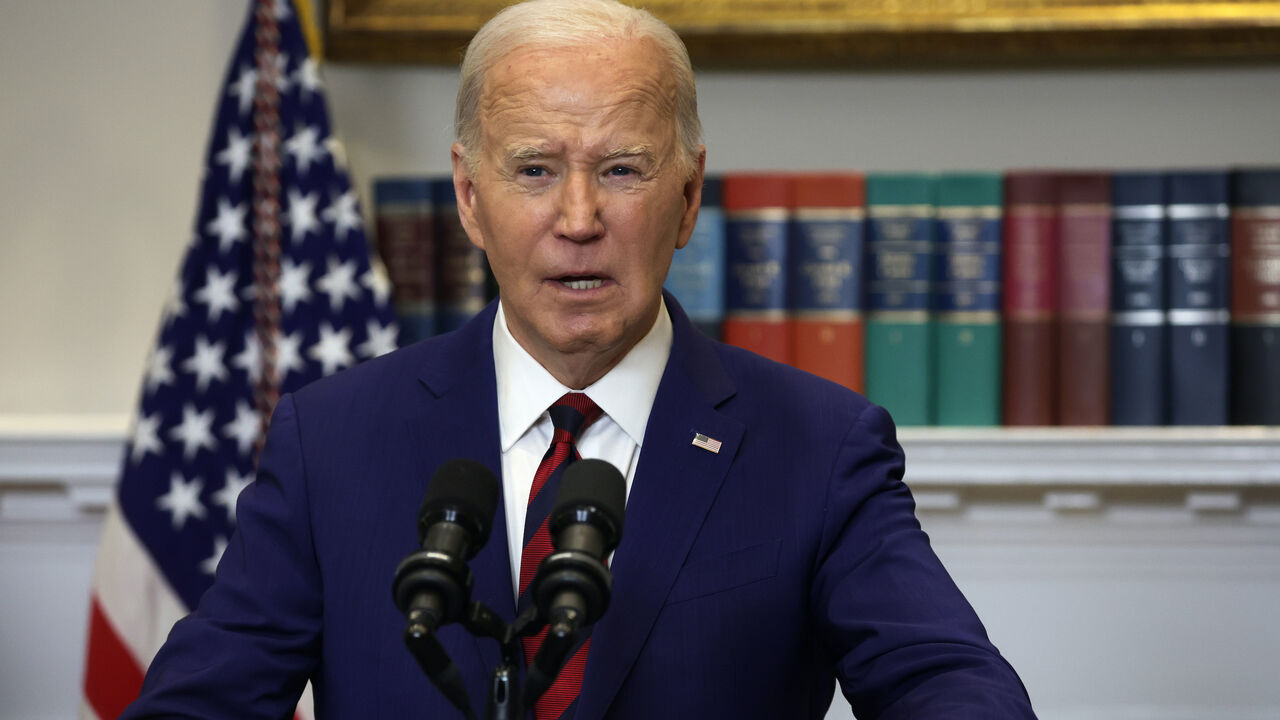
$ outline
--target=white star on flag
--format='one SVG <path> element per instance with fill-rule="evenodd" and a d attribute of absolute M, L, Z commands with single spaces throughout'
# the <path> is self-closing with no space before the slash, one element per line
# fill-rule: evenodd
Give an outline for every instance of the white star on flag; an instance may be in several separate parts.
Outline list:
<path fill-rule="evenodd" d="M 335 236 L 339 242 L 345 242 L 349 232 L 362 228 L 362 222 L 358 210 L 358 202 L 354 191 L 349 190 L 338 197 L 329 208 L 322 213 L 322 218 L 327 222 L 333 223 Z"/>
<path fill-rule="evenodd" d="M 329 323 L 325 322 L 320 325 L 320 338 L 308 353 L 311 358 L 321 363 L 324 375 L 329 375 L 339 369 L 352 365 L 355 360 L 351 353 L 349 348 L 352 332 L 350 328 L 334 329 Z"/>
<path fill-rule="evenodd" d="M 244 348 L 241 352 L 232 358 L 232 365 L 246 373 L 250 383 L 256 384 L 260 380 L 262 369 L 262 361 L 261 346 L 256 333 L 252 329 L 246 333 Z"/>
<path fill-rule="evenodd" d="M 206 337 L 202 335 L 196 338 L 194 354 L 182 364 L 182 371 L 196 375 L 196 387 L 198 392 L 204 392 L 212 380 L 226 381 L 228 372 L 223 361 L 225 347 L 223 342 L 210 343 Z"/>
<path fill-rule="evenodd" d="M 153 392 L 159 387 L 173 383 L 175 376 L 171 368 L 173 349 L 159 344 L 151 354 L 148 361 L 144 386 L 147 392 Z"/>
<path fill-rule="evenodd" d="M 234 183 L 238 183 L 251 162 L 252 154 L 253 135 L 242 136 L 237 127 L 233 126 L 228 130 L 228 138 L 226 147 L 215 156 L 218 164 L 228 166 L 229 179 Z"/>
<path fill-rule="evenodd" d="M 159 456 L 163 450 L 163 444 L 159 439 L 158 434 L 161 418 L 156 414 L 140 416 L 135 423 L 130 450 L 130 459 L 135 464 L 143 460 L 148 452 Z"/>
<path fill-rule="evenodd" d="M 304 176 L 309 172 L 311 163 L 316 161 L 324 155 L 324 149 L 319 140 L 319 129 L 311 126 L 295 131 L 295 134 L 284 143 L 285 148 L 288 153 L 294 156 L 299 175 Z"/>
<path fill-rule="evenodd" d="M 217 216 L 207 224 L 206 230 L 219 237 L 219 252 L 226 253 L 234 243 L 244 240 L 246 235 L 245 220 L 248 208 L 244 205 L 233 205 L 225 199 L 219 198 Z"/>
<path fill-rule="evenodd" d="M 238 98 L 239 103 L 238 108 L 239 114 L 243 115 L 252 108 L 257 78 L 257 71 L 249 66 L 241 69 L 241 73 L 228 89 L 228 94 Z"/>
<path fill-rule="evenodd" d="M 226 473 L 224 486 L 212 496 L 215 503 L 224 507 L 227 513 L 229 522 L 234 524 L 236 520 L 236 504 L 241 493 L 253 480 L 253 474 L 241 474 L 230 470 Z"/>
<path fill-rule="evenodd" d="M 159 508 L 165 510 L 171 514 L 173 528 L 177 530 L 182 528 L 190 516 L 202 520 L 205 516 L 205 509 L 199 498 L 203 485 L 202 481 L 198 478 L 193 478 L 190 482 L 186 481 L 180 473 L 175 472 L 171 475 L 169 492 L 159 497 L 156 503 Z"/>
<path fill-rule="evenodd" d="M 274 67 L 270 71 L 277 87 L 280 93 L 286 93 L 291 86 L 289 75 L 287 70 L 288 62 L 288 57 L 284 52 L 275 57 Z"/>
<path fill-rule="evenodd" d="M 216 322 L 224 311 L 234 311 L 238 309 L 240 303 L 234 290 L 238 274 L 234 271 L 229 271 L 225 274 L 219 272 L 217 266 L 209 266 L 206 270 L 206 284 L 194 294 L 195 300 L 206 305 L 210 323 Z"/>
<path fill-rule="evenodd" d="M 313 59 L 309 57 L 298 67 L 293 76 L 294 81 L 299 85 L 301 98 L 307 99 L 321 87 L 321 82 L 319 74 L 319 64 Z"/>
<path fill-rule="evenodd" d="M 310 301 L 312 295 L 309 280 L 311 269 L 310 263 L 305 261 L 296 265 L 293 260 L 287 257 L 282 260 L 281 273 L 279 280 L 279 292 L 283 309 L 287 313 L 293 312 L 298 302 Z"/>
<path fill-rule="evenodd" d="M 302 337 L 300 331 L 296 331 L 287 335 L 281 333 L 276 335 L 276 365 L 281 381 L 284 381 L 289 372 L 302 372 L 305 368 L 305 364 L 301 356 L 301 349 Z"/>
<path fill-rule="evenodd" d="M 386 303 L 390 298 L 392 287 L 384 264 L 376 258 L 371 260 L 370 267 L 361 277 L 361 284 L 371 291 L 377 303 Z"/>
<path fill-rule="evenodd" d="M 331 256 L 328 260 L 328 272 L 316 281 L 316 285 L 323 292 L 329 296 L 331 309 L 336 312 L 341 310 L 347 299 L 358 300 L 360 295 L 359 288 L 355 280 L 356 265 L 355 261 L 339 262 L 338 258 Z"/>
<path fill-rule="evenodd" d="M 183 406 L 183 421 L 170 430 L 170 438 L 182 442 L 184 449 L 184 458 L 190 460 L 202 448 L 212 451 L 217 447 L 211 429 L 214 419 L 214 410 L 197 411 L 194 405 L 188 403 Z"/>
<path fill-rule="evenodd" d="M 215 538 L 212 555 L 201 562 L 200 567 L 205 574 L 214 575 L 217 567 L 228 545 L 228 541 L 226 537 L 220 535 Z"/>
<path fill-rule="evenodd" d="M 321 229 L 321 225 L 316 215 L 316 209 L 319 198 L 319 194 L 314 192 L 304 195 L 295 189 L 291 188 L 288 193 L 288 224 L 290 228 L 291 240 L 295 243 L 302 241 L 309 232 L 314 232 Z"/>
<path fill-rule="evenodd" d="M 390 352 L 396 348 L 397 328 L 393 323 L 384 327 L 375 321 L 370 319 L 367 323 L 366 330 L 368 339 L 357 348 L 361 356 L 368 358 L 376 357 Z"/>
<path fill-rule="evenodd" d="M 256 411 L 244 400 L 238 400 L 236 406 L 236 416 L 234 420 L 223 426 L 222 433 L 224 437 L 235 440 L 240 455 L 248 456 L 262 429 L 261 419 Z"/>

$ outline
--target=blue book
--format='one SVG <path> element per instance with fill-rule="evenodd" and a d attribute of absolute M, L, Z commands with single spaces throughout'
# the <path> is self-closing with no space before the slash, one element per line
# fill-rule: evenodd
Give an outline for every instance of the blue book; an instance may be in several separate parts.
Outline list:
<path fill-rule="evenodd" d="M 392 285 L 392 301 L 400 328 L 399 343 L 401 347 L 436 334 L 436 308 L 435 241 L 433 188 L 429 179 L 418 177 L 399 178 L 381 178 L 374 181 L 376 249 L 385 266 Z"/>
<path fill-rule="evenodd" d="M 1111 424 L 1156 426 L 1167 424 L 1167 339 L 1166 308 L 1166 180 L 1163 173 L 1149 172 L 1117 173 L 1112 176 L 1112 265 L 1110 362 Z"/>
<path fill-rule="evenodd" d="M 709 176 L 704 179 L 701 205 L 697 221 L 688 244 L 676 252 L 665 282 L 665 288 L 675 296 L 692 322 L 713 339 L 721 340 L 724 315 L 725 221 L 722 200 L 722 185 L 719 177 Z"/>
<path fill-rule="evenodd" d="M 1230 219 L 1228 173 L 1224 171 L 1170 172 L 1168 179 L 1167 197 L 1169 280 L 1169 418 L 1172 425 L 1223 425 L 1229 422 L 1229 333 Z"/>
<path fill-rule="evenodd" d="M 435 264 L 436 278 L 437 333 L 450 332 L 460 327 L 482 310 L 490 298 L 487 260 L 483 251 L 471 243 L 462 226 L 459 218 L 452 177 L 443 177 L 432 180 L 437 255 Z"/>
<path fill-rule="evenodd" d="M 791 177 L 781 173 L 730 173 L 723 178 L 723 205 L 725 212 L 725 319 L 722 327 L 724 341 L 781 363 L 791 364 L 791 326 L 787 321 L 787 297 L 789 215 L 793 205 Z"/>

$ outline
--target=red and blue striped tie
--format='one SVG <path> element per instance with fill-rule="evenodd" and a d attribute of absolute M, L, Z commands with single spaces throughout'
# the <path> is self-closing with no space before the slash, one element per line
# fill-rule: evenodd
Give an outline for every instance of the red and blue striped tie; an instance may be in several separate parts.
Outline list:
<path fill-rule="evenodd" d="M 526 515 L 520 568 L 518 613 L 532 604 L 530 585 L 540 564 L 553 550 L 548 528 L 549 515 L 554 505 L 561 477 L 568 465 L 581 458 L 574 443 L 582 431 L 602 415 L 602 410 L 584 393 L 566 393 L 548 409 L 554 428 L 552 441 L 535 474 Z M 585 664 L 590 645 L 589 628 L 580 632 L 579 645 L 551 686 L 536 703 L 535 720 L 555 720 L 572 717 L 573 709 L 581 688 Z M 538 634 L 522 639 L 526 663 L 530 663 L 540 648 L 547 632 L 545 626 Z"/>

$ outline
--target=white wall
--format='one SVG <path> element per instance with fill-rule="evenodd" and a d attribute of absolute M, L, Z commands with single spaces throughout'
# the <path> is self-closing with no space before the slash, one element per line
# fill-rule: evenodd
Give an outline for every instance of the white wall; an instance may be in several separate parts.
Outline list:
<path fill-rule="evenodd" d="M 243 3 L 224 0 L 133 0 L 129 2 L 0 0 L 0 417 L 15 425 L 99 422 L 123 431 L 161 308 L 191 230 L 200 167 L 214 103 L 243 13 Z M 979 72 L 702 74 L 699 87 L 711 172 L 749 168 L 996 169 L 1024 166 L 1101 167 L 1280 163 L 1280 68 L 1236 68 Z M 988 621 L 997 642 L 1012 652 L 1042 708 L 1075 708 L 1045 717 L 1089 717 L 1089 705 L 1124 707 L 1127 698 L 1159 698 L 1194 711 L 1198 698 L 1237 697 L 1238 709 L 1205 707 L 1204 717 L 1261 717 L 1280 706 L 1268 677 L 1280 640 L 1274 620 L 1248 633 L 1280 591 L 1275 523 L 1232 530 L 1240 518 L 1194 522 L 1189 529 L 1118 530 L 1097 517 L 1058 521 L 1009 535 L 1004 517 L 969 513 L 927 520 L 943 557 Z M 0 520 L 0 671 L 26 694 L 0 701 L 0 719 L 67 715 L 75 706 L 84 605 L 95 525 L 93 518 L 29 527 Z M 389 173 L 445 172 L 455 80 L 448 68 L 329 67 L 332 108 L 358 183 Z M 1125 629 L 1137 630 L 1153 644 L 1110 642 Z M 1136 680 L 1093 668 L 1135 667 Z M 1130 717 L 1157 717 L 1159 712 L 1137 706 Z M 1064 622 L 1085 607 L 1091 622 Z M 27 659 L 20 669 L 8 654 L 14 647 Z M 1266 659 L 1270 668 L 1232 658 Z M 1058 629 L 1095 627 L 1088 635 Z"/>
<path fill-rule="evenodd" d="M 165 295 L 191 230 L 200 167 L 214 102 L 242 15 L 242 2 L 135 0 L 128 2 L 0 0 L 0 240 L 0 414 L 128 414 Z M 748 168 L 995 169 L 1023 166 L 1127 166 L 1280 163 L 1280 68 L 1255 68 L 894 73 L 704 73 L 699 82 L 711 171 Z M 361 188 L 378 174 L 446 171 L 455 80 L 452 69 L 336 66 L 327 69 L 333 112 Z"/>

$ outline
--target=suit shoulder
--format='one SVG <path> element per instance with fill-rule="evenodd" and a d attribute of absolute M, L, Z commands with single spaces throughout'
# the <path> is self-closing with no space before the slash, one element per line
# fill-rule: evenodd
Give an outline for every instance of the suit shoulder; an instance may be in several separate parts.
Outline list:
<path fill-rule="evenodd" d="M 295 401 L 300 407 L 322 408 L 349 407 L 366 403 L 383 404 L 389 394 L 399 394 L 418 384 L 424 370 L 436 364 L 445 353 L 457 351 L 456 344 L 449 343 L 443 335 L 418 342 L 364 362 L 308 384 L 295 393 Z"/>

